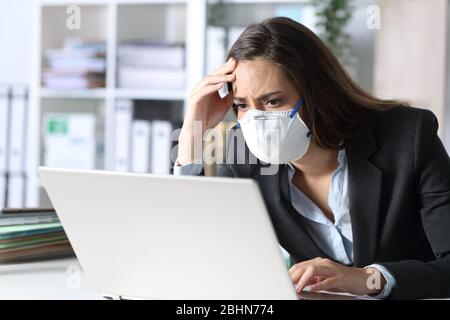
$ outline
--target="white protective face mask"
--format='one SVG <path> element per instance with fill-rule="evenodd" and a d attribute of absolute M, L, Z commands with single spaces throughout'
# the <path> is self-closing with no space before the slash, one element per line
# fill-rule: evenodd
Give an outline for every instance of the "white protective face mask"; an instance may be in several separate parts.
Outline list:
<path fill-rule="evenodd" d="M 311 136 L 311 132 L 300 117 L 298 112 L 303 102 L 303 96 L 294 108 L 286 111 L 262 111 L 254 109 L 247 111 L 245 115 L 238 121 L 241 128 L 247 145 L 250 151 L 260 160 L 266 163 L 275 164 L 284 164 L 299 159 L 304 156 L 309 147 Z"/>

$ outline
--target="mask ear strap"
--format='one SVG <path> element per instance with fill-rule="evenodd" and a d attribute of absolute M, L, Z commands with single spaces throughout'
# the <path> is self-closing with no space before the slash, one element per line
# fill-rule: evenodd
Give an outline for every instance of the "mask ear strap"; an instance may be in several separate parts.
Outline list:
<path fill-rule="evenodd" d="M 304 96 L 302 96 L 289 116 L 291 118 L 293 118 L 298 111 L 302 105 L 304 100 Z"/>
<path fill-rule="evenodd" d="M 293 118 L 298 111 L 302 105 L 304 101 L 304 96 L 302 96 L 300 100 L 299 100 L 297 104 L 289 116 L 291 117 L 289 118 Z M 309 129 L 306 135 L 309 139 L 310 137 L 311 139 L 312 133 Z"/>

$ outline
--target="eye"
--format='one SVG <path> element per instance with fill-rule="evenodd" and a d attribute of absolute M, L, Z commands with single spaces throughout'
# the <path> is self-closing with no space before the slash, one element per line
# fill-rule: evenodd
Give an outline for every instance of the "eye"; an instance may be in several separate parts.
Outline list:
<path fill-rule="evenodd" d="M 276 99 L 273 99 L 266 102 L 266 106 L 273 108 L 274 107 L 280 107 L 278 106 L 282 105 L 282 99 L 280 98 Z"/>
<path fill-rule="evenodd" d="M 238 109 L 240 110 L 244 110 L 248 107 L 247 106 L 246 104 L 239 103 L 237 103 L 235 104 Z"/>

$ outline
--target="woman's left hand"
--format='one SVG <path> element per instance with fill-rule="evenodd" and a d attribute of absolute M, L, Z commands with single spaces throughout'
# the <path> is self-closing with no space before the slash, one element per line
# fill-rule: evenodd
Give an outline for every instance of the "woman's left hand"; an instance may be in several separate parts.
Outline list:
<path fill-rule="evenodd" d="M 361 268 L 349 267 L 335 262 L 329 259 L 317 258 L 296 264 L 289 269 L 289 272 L 292 282 L 297 285 L 297 292 L 300 293 L 308 285 L 310 291 L 320 291 L 345 292 L 357 295 L 379 295 L 386 284 L 386 280 L 379 270 L 375 268 Z"/>

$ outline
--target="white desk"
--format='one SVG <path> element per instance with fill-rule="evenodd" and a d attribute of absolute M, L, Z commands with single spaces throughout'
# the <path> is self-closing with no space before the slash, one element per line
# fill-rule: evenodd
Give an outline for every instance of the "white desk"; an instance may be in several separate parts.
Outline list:
<path fill-rule="evenodd" d="M 21 299 L 25 300 L 32 299 L 55 300 L 77 299 L 102 299 L 101 294 L 90 286 L 80 268 L 76 258 L 68 259 L 18 264 L 0 265 L 0 299 Z"/>
<path fill-rule="evenodd" d="M 83 299 L 95 300 L 102 299 L 101 293 L 91 287 L 83 273 L 81 272 L 77 259 L 68 259 L 18 264 L 0 265 L 0 300 L 7 299 L 17 299 L 26 300 L 30 299 L 57 300 L 72 299 L 70 300 Z M 345 294 L 333 295 L 335 294 L 307 293 L 300 295 L 305 299 L 324 299 L 328 300 L 343 299 L 355 299 L 355 297 Z"/>
<path fill-rule="evenodd" d="M 0 300 L 16 299 L 25 300 L 35 299 L 50 300 L 77 300 L 81 299 L 90 300 L 96 300 L 103 299 L 100 293 L 89 285 L 86 278 L 82 272 L 76 259 L 68 259 L 18 264 L 0 265 Z M 328 300 L 335 300 L 337 297 L 314 297 L 315 294 L 307 294 L 302 298 L 311 299 L 316 299 L 320 298 Z M 345 299 L 349 297 L 341 296 L 340 299 Z"/>

